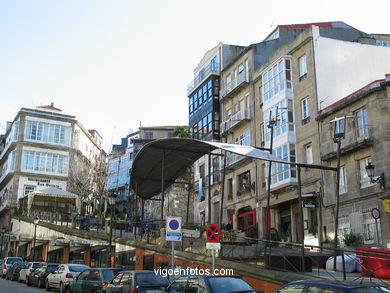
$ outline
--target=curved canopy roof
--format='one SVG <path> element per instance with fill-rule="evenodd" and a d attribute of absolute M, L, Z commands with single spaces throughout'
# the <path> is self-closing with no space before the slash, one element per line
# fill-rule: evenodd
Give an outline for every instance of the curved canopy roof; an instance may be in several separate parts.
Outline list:
<path fill-rule="evenodd" d="M 217 149 L 221 149 L 259 159 L 267 160 L 274 159 L 269 153 L 249 146 L 236 145 L 223 143 L 209 142 L 185 138 L 167 138 L 153 141 L 145 145 L 136 156 L 133 163 L 131 174 L 131 184 L 134 191 L 141 197 L 147 199 L 152 197 L 161 193 L 161 179 L 163 173 L 164 179 L 164 190 L 174 183 L 175 180 L 189 167 L 197 160 L 201 157 Z"/>
<path fill-rule="evenodd" d="M 167 138 L 153 141 L 144 146 L 137 155 L 134 160 L 131 172 L 131 186 L 138 196 L 145 199 L 149 199 L 161 193 L 162 183 L 162 176 L 164 179 L 164 190 L 171 186 L 180 175 L 197 160 L 208 153 L 218 149 L 256 159 L 286 164 L 298 165 L 303 167 L 330 170 L 335 171 L 335 168 L 318 165 L 283 161 L 265 151 L 250 146 L 213 142 L 202 141 L 186 138 Z"/>

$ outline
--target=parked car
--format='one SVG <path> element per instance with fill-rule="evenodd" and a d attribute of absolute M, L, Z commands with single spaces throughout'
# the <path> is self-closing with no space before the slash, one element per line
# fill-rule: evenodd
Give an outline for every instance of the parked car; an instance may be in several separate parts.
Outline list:
<path fill-rule="evenodd" d="M 387 288 L 384 283 L 381 284 L 369 282 L 361 284 L 360 282 L 347 281 L 327 280 L 312 280 L 310 281 L 298 281 L 287 284 L 275 291 L 274 293 L 283 293 L 292 292 L 296 293 L 305 292 L 309 293 L 312 292 L 335 292 L 340 293 L 344 292 L 353 293 L 377 293 L 390 293 L 390 284 Z"/>
<path fill-rule="evenodd" d="M 241 277 L 237 276 L 216 276 L 199 275 L 195 276 L 186 276 L 178 277 L 167 289 L 168 292 L 177 293 L 183 292 L 190 293 L 195 293 L 199 292 L 212 293 L 237 292 L 253 293 L 257 292 L 245 281 Z"/>
<path fill-rule="evenodd" d="M 24 260 L 20 257 L 7 257 L 5 258 L 4 258 L 1 269 L 1 275 L 4 279 L 5 278 L 7 271 L 13 264 L 13 263 L 17 262 L 21 262 Z"/>
<path fill-rule="evenodd" d="M 59 265 L 59 264 L 48 263 L 32 271 L 28 277 L 27 278 L 26 283 L 28 286 L 35 285 L 39 288 L 43 288 L 45 285 L 45 281 L 47 276 L 51 273 L 55 271 Z"/>
<path fill-rule="evenodd" d="M 23 269 L 27 264 L 27 262 L 14 262 L 12 266 L 7 270 L 6 277 L 7 280 L 13 280 L 11 281 L 18 280 L 21 269 Z"/>
<path fill-rule="evenodd" d="M 169 286 L 169 281 L 165 278 L 157 274 L 153 271 L 120 271 L 115 277 L 115 278 L 102 288 L 102 292 L 107 293 L 113 293 L 117 292 L 126 293 L 130 293 L 135 292 L 139 293 L 166 292 L 163 290 Z"/>
<path fill-rule="evenodd" d="M 120 270 L 119 268 L 91 268 L 82 272 L 75 280 L 68 283 L 65 288 L 65 293 L 83 293 L 100 292 L 103 286 L 105 286 L 109 281 L 113 279 Z"/>
<path fill-rule="evenodd" d="M 65 286 L 71 281 L 77 278 L 78 275 L 83 271 L 84 271 L 90 267 L 85 265 L 79 264 L 62 264 L 58 266 L 58 267 L 55 271 L 48 275 L 46 279 L 45 286 L 48 291 L 52 288 L 56 288 L 61 290 L 59 291 L 62 293 L 65 291 Z"/>
<path fill-rule="evenodd" d="M 23 282 L 27 280 L 27 276 L 29 276 L 32 271 L 37 268 L 46 264 L 47 263 L 41 262 L 28 262 L 26 266 L 20 271 L 18 280 L 19 282 Z"/>

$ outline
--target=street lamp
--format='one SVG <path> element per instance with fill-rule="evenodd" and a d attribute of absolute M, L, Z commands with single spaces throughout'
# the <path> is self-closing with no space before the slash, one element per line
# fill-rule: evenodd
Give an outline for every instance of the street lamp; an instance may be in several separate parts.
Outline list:
<path fill-rule="evenodd" d="M 378 184 L 379 182 L 381 190 L 382 189 L 385 189 L 385 182 L 384 173 L 381 173 L 381 175 L 374 178 L 374 175 L 375 165 L 372 165 L 369 161 L 367 166 L 365 166 L 366 171 L 371 183 Z"/>
<path fill-rule="evenodd" d="M 40 217 L 36 216 L 34 218 L 34 232 L 33 247 L 33 261 L 35 261 L 35 253 L 36 237 L 36 232 L 37 226 L 39 222 L 39 218 Z"/>
<path fill-rule="evenodd" d="M 111 193 L 108 198 L 108 202 L 111 207 L 111 211 L 110 230 L 109 245 L 108 252 L 107 267 L 111 267 L 112 263 L 111 261 L 112 255 L 112 248 L 111 250 L 112 244 L 112 238 L 113 224 L 113 220 L 115 211 L 116 195 L 117 197 L 116 193 Z"/>
<path fill-rule="evenodd" d="M 335 223 L 335 238 L 334 265 L 334 271 L 336 271 L 336 264 L 338 244 L 338 237 L 339 215 L 339 205 L 340 177 L 340 164 L 341 144 L 341 140 L 345 138 L 346 120 L 347 116 L 341 116 L 343 117 L 338 117 L 329 122 L 333 124 L 333 140 L 337 145 L 337 155 L 336 188 L 336 203 L 335 210 L 336 208 Z"/>
<path fill-rule="evenodd" d="M 4 242 L 4 237 L 7 230 L 5 227 L 2 227 L 1 231 L 0 233 L 2 234 L 1 247 L 0 258 L 3 258 Z"/>

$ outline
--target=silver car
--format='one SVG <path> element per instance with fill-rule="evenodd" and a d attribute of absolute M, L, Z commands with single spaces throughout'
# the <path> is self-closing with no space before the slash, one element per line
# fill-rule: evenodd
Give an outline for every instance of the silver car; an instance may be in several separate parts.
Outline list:
<path fill-rule="evenodd" d="M 5 278 L 7 271 L 13 264 L 13 263 L 17 262 L 21 262 L 24 260 L 20 257 L 6 257 L 5 259 L 4 257 L 3 264 L 2 262 L 0 273 L 1 273 L 1 277 Z"/>
<path fill-rule="evenodd" d="M 26 267 L 21 270 L 19 276 L 18 281 L 21 282 L 25 282 L 30 273 L 35 269 L 47 263 L 41 262 L 29 262 Z"/>
<path fill-rule="evenodd" d="M 60 293 L 64 293 L 66 285 L 71 281 L 72 281 L 83 271 L 89 268 L 90 267 L 85 265 L 79 264 L 60 264 L 56 270 L 47 276 L 45 284 L 46 288 L 46 290 L 50 290 L 53 288 L 60 289 Z"/>

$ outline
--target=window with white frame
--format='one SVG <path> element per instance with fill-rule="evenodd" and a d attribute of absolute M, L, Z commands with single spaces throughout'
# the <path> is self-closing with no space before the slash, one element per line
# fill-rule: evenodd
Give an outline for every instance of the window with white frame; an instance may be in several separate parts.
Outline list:
<path fill-rule="evenodd" d="M 371 160 L 371 157 L 367 157 L 360 160 L 358 160 L 358 164 L 360 179 L 360 189 L 372 186 L 373 184 L 367 174 L 366 168 L 365 168 Z"/>
<path fill-rule="evenodd" d="M 310 98 L 308 97 L 302 100 L 301 101 L 301 112 L 302 124 L 305 124 L 309 122 L 310 120 Z"/>
<path fill-rule="evenodd" d="M 57 124 L 53 124 L 44 122 L 27 120 L 26 125 L 25 136 L 26 140 L 38 141 L 41 142 L 57 144 L 66 145 L 70 145 L 71 128 L 67 126 Z"/>
<path fill-rule="evenodd" d="M 238 142 L 239 143 L 237 144 L 244 145 L 250 146 L 251 144 L 250 134 L 250 130 L 249 130 L 245 132 L 240 135 Z"/>
<path fill-rule="evenodd" d="M 291 81 L 291 61 L 287 59 L 283 59 L 277 63 L 268 70 L 262 75 L 262 88 L 263 102 L 267 101 L 277 94 L 282 90 L 287 89 L 291 89 L 292 86 Z"/>
<path fill-rule="evenodd" d="M 377 220 L 378 229 L 378 233 L 376 233 L 376 225 L 375 221 L 372 216 L 371 213 L 372 208 L 366 208 L 368 209 L 364 209 L 361 211 L 362 215 L 363 239 L 364 243 L 365 244 L 371 244 L 376 243 L 381 244 L 381 234 L 380 223 L 380 219 Z M 377 236 L 379 236 L 379 239 L 377 239 Z"/>
<path fill-rule="evenodd" d="M 23 156 L 23 169 L 27 171 L 38 171 L 44 173 L 50 173 L 59 174 L 63 175 L 68 173 L 68 156 L 63 155 L 59 154 L 49 153 L 34 151 L 24 151 Z"/>
<path fill-rule="evenodd" d="M 307 68 L 306 55 L 304 55 L 298 59 L 299 67 L 299 82 L 307 77 Z"/>
<path fill-rule="evenodd" d="M 290 178 L 291 177 L 296 177 L 296 174 L 295 170 L 293 170 L 289 164 L 277 163 L 273 163 L 272 166 L 271 177 L 272 175 L 271 180 L 272 184 L 275 184 L 282 181 Z M 291 144 L 286 144 L 284 145 L 279 147 L 275 149 L 274 153 L 277 159 L 286 161 L 295 162 L 295 146 Z"/>
<path fill-rule="evenodd" d="M 347 182 L 346 171 L 345 164 L 344 166 L 340 166 L 340 173 L 339 190 L 339 194 L 343 194 L 347 193 L 348 189 L 347 186 Z"/>
<path fill-rule="evenodd" d="M 369 131 L 368 127 L 367 110 L 366 108 L 362 108 L 354 112 L 355 116 L 356 127 L 356 131 L 357 137 L 364 137 L 368 135 L 368 131 Z"/>
<path fill-rule="evenodd" d="M 274 137 L 277 137 L 289 131 L 294 131 L 294 123 L 293 104 L 291 99 L 285 99 L 275 105 L 270 109 L 264 112 L 264 121 L 263 128 L 265 139 L 265 141 L 270 141 L 270 134 L 271 130 L 268 126 L 269 124 L 270 114 L 271 112 L 271 119 L 274 119 L 276 114 L 276 108 L 278 108 L 277 119 L 276 124 L 274 127 Z"/>
<path fill-rule="evenodd" d="M 312 150 L 312 146 L 311 144 L 307 144 L 306 146 L 305 144 L 305 155 L 306 163 L 308 164 L 312 164 L 313 162 Z"/>

